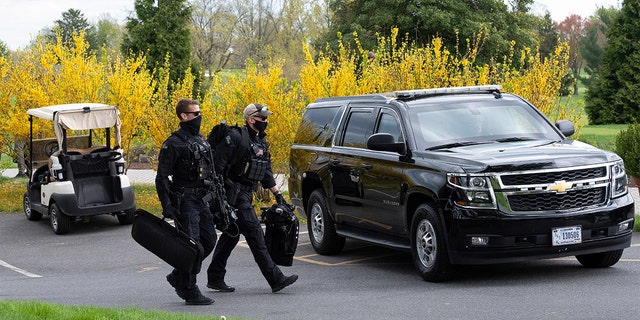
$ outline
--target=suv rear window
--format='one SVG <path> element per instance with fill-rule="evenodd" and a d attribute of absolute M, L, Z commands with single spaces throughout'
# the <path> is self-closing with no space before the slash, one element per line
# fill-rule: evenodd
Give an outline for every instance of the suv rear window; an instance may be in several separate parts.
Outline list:
<path fill-rule="evenodd" d="M 364 108 L 360 109 L 357 109 L 350 114 L 346 126 L 342 145 L 348 147 L 364 148 L 366 139 L 371 132 L 370 126 L 372 115 L 370 108 Z"/>
<path fill-rule="evenodd" d="M 306 110 L 303 116 L 301 125 L 294 139 L 296 144 L 329 146 L 332 138 L 333 129 L 337 125 L 333 123 L 340 108 L 338 105 L 334 107 L 310 108 Z"/>

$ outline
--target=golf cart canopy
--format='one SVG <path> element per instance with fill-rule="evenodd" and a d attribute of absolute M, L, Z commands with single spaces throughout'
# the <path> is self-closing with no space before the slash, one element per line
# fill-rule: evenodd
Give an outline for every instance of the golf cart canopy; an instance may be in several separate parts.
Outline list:
<path fill-rule="evenodd" d="M 53 122 L 54 130 L 58 141 L 58 145 L 62 146 L 64 134 L 63 131 L 67 129 L 74 130 L 84 130 L 108 128 L 115 127 L 115 145 L 120 146 L 120 132 L 121 122 L 118 115 L 118 111 L 117 107 L 96 103 L 75 103 L 73 104 L 65 104 L 42 107 L 27 110 L 27 114 Z"/>

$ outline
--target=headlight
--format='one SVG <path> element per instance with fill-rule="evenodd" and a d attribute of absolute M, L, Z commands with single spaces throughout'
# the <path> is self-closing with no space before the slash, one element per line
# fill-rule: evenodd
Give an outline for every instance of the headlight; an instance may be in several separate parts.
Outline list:
<path fill-rule="evenodd" d="M 494 193 L 488 176 L 451 173 L 447 175 L 448 179 L 448 184 L 455 189 L 453 198 L 455 203 L 463 207 L 478 208 L 486 208 L 484 209 L 496 208 Z"/>
<path fill-rule="evenodd" d="M 625 172 L 624 165 L 623 161 L 617 161 L 610 166 L 611 176 L 611 198 L 616 198 L 627 194 L 628 190 L 628 183 L 627 176 Z"/>

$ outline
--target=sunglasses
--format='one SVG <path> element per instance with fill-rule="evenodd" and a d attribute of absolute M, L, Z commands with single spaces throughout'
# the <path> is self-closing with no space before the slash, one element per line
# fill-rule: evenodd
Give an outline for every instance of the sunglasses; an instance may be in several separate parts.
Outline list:
<path fill-rule="evenodd" d="M 192 111 L 186 111 L 188 112 L 184 112 L 182 113 L 188 114 L 192 114 L 196 117 L 198 117 L 201 113 L 200 111 L 196 111 L 190 112 Z"/>
<path fill-rule="evenodd" d="M 260 115 L 259 113 L 260 113 L 264 110 L 265 113 L 268 113 L 268 106 L 264 106 L 260 104 L 255 104 L 256 110 L 256 111 L 252 113 L 252 116 L 255 117 L 259 118 L 263 121 L 267 120 L 267 116 Z"/>

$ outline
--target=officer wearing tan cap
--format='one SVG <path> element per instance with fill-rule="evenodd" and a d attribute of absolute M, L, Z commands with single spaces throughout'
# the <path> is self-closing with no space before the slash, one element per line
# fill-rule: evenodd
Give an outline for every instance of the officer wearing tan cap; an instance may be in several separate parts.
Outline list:
<path fill-rule="evenodd" d="M 217 173 L 223 173 L 226 182 L 225 186 L 229 203 L 237 209 L 237 224 L 239 231 L 245 238 L 263 275 L 269 284 L 273 292 L 277 292 L 292 284 L 298 279 L 298 275 L 285 276 L 271 258 L 266 246 L 262 229 L 252 204 L 253 194 L 259 183 L 274 194 L 279 204 L 284 204 L 285 200 L 278 188 L 273 175 L 265 130 L 268 124 L 268 118 L 272 113 L 267 106 L 255 103 L 246 106 L 244 110 L 245 126 L 237 130 L 230 130 L 229 136 L 213 147 L 217 150 L 214 156 L 214 166 Z M 223 292 L 233 292 L 235 288 L 226 284 L 224 280 L 228 258 L 238 242 L 239 237 L 225 232 L 221 236 L 214 251 L 212 261 L 207 271 L 208 277 L 208 287 Z M 243 136 L 248 137 L 249 143 L 242 143 Z M 238 152 L 243 153 L 241 157 L 233 156 Z M 241 159 L 234 163 L 230 163 L 232 159 Z"/>

